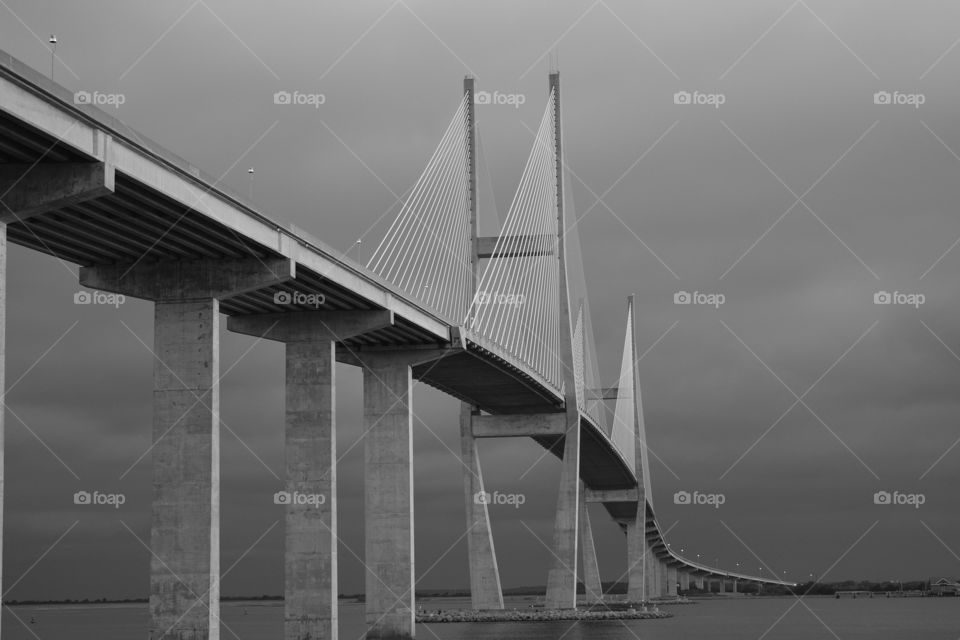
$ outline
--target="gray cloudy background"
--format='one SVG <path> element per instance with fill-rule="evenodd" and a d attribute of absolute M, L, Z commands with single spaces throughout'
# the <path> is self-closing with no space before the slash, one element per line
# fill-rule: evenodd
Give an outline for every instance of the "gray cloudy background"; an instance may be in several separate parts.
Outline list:
<path fill-rule="evenodd" d="M 791 580 L 831 571 L 824 578 L 921 579 L 937 574 L 960 576 L 956 486 L 960 373 L 958 311 L 960 156 L 960 6 L 953 2 L 697 1 L 286 2 L 1 0 L 0 48 L 47 74 L 50 32 L 60 39 L 55 79 L 71 89 L 123 93 L 126 103 L 108 111 L 244 195 L 249 191 L 247 168 L 256 167 L 253 202 L 281 225 L 296 224 L 344 252 L 361 236 L 367 259 L 456 109 L 464 74 L 475 74 L 479 89 L 526 95 L 523 107 L 482 106 L 478 115 L 497 206 L 507 211 L 546 99 L 547 51 L 560 51 L 566 156 L 579 224 L 604 384 L 614 384 L 622 345 L 625 297 L 637 293 L 640 363 L 657 515 L 674 547 L 710 563 L 757 572 L 762 562 Z M 133 300 L 119 309 L 75 306 L 76 268 L 13 246 L 9 256 L 7 443 L 4 581 L 8 599 L 146 596 L 148 581 L 149 502 L 152 305 Z M 222 560 L 225 596 L 282 592 L 282 510 L 271 503 L 282 472 L 282 346 L 224 333 L 222 344 Z M 464 528 L 456 401 L 418 386 L 414 408 L 428 426 L 416 425 L 416 554 L 420 588 L 467 586 Z M 545 583 L 559 465 L 540 450 L 531 440 L 481 443 L 488 489 L 527 494 L 524 506 L 490 508 L 504 586 Z M 340 591 L 363 591 L 361 384 L 358 370 L 341 365 L 339 390 Z M 591 508 L 602 577 L 616 580 L 625 568 L 625 538 L 600 508 Z M 74 506 L 75 490 L 125 492 L 128 502 L 119 509 Z M 675 490 L 724 493 L 721 509 L 672 504 Z M 324 93 L 321 108 L 274 105 L 275 90 Z M 878 489 L 926 495 L 921 508 L 874 505 Z M 677 290 L 725 294 L 720 308 L 673 305 Z M 878 290 L 925 294 L 921 308 L 872 303 Z M 873 104 L 877 91 L 924 94 L 922 107 Z M 721 108 L 673 103 L 677 91 L 724 94 Z"/>

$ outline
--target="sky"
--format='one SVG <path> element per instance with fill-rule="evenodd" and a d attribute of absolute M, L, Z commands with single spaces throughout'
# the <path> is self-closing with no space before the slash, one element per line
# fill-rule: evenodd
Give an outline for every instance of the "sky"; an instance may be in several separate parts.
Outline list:
<path fill-rule="evenodd" d="M 523 96 L 523 103 L 478 106 L 478 120 L 497 210 L 507 211 L 545 105 L 550 57 L 555 57 L 562 76 L 564 141 L 572 210 L 577 214 L 601 376 L 605 385 L 616 384 L 628 294 L 636 294 L 639 359 L 656 515 L 673 549 L 709 564 L 790 579 L 924 579 L 932 575 L 960 576 L 960 530 L 955 492 L 960 451 L 959 218 L 955 211 L 960 191 L 960 6 L 950 2 L 702 1 L 340 1 L 265 3 L 194 0 L 168 2 L 5 0 L 0 3 L 0 48 L 45 74 L 51 71 L 50 33 L 58 37 L 53 77 L 72 90 L 123 97 L 103 106 L 108 112 L 220 180 L 282 225 L 295 224 L 334 247 L 368 259 L 459 105 L 464 75 L 475 76 L 478 90 Z M 149 565 L 152 307 L 131 299 L 118 308 L 74 305 L 77 267 L 13 246 L 8 257 L 4 598 L 146 597 Z M 270 498 L 282 486 L 283 346 L 223 333 L 221 541 L 224 595 L 278 594 L 283 584 L 282 510 Z M 468 585 L 457 401 L 420 384 L 415 391 L 415 490 L 417 587 L 462 589 Z M 488 490 L 524 494 L 524 504 L 490 506 L 503 586 L 545 584 L 560 464 L 530 440 L 482 441 L 481 456 Z M 363 492 L 360 372 L 338 365 L 340 592 L 363 591 Z M 626 568 L 625 536 L 598 505 L 590 509 L 603 580 L 617 580 Z M 124 494 L 120 507 L 73 504 L 77 490 Z M 323 96 L 323 104 L 275 105 L 277 90 Z M 721 506 L 675 503 L 679 491 L 724 497 Z M 682 291 L 723 304 L 675 304 Z M 877 492 L 888 492 L 895 504 L 876 504 Z"/>

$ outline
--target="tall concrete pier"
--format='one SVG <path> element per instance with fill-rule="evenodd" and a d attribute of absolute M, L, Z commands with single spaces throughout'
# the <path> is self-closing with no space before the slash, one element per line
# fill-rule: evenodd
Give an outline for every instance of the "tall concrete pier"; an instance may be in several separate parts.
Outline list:
<path fill-rule="evenodd" d="M 294 265 L 290 260 L 260 261 L 199 261 L 147 263 L 81 268 L 80 281 L 85 286 L 154 301 L 153 481 L 150 582 L 151 635 L 157 640 L 219 640 L 219 522 L 220 512 L 219 461 L 219 327 L 220 317 L 219 298 L 287 281 L 294 277 Z"/>
<path fill-rule="evenodd" d="M 230 331 L 285 343 L 285 441 L 286 481 L 280 502 L 285 510 L 285 535 L 284 640 L 333 640 L 337 638 L 338 602 L 336 440 L 336 342 L 393 325 L 393 314 L 386 311 L 306 311 L 231 317 L 227 323 Z"/>

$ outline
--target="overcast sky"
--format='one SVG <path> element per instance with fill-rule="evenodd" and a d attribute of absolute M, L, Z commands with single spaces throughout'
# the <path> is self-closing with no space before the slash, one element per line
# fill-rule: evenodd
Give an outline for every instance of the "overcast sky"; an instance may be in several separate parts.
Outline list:
<path fill-rule="evenodd" d="M 562 75 L 566 160 L 579 225 L 603 383 L 616 384 L 627 295 L 637 293 L 638 341 L 656 512 L 671 544 L 693 558 L 754 572 L 764 565 L 789 578 L 922 579 L 934 574 L 960 575 L 956 487 L 960 454 L 960 328 L 958 318 L 960 154 L 960 6 L 953 2 L 671 1 L 307 2 L 5 0 L 0 6 L 0 48 L 47 74 L 50 70 L 49 33 L 59 39 L 55 79 L 71 89 L 123 95 L 124 103 L 106 110 L 246 196 L 249 167 L 256 167 L 253 199 L 263 213 L 284 225 L 294 223 L 343 251 L 360 238 L 366 259 L 424 166 L 459 103 L 463 75 L 475 75 L 478 89 L 525 96 L 523 106 L 484 105 L 478 115 L 497 208 L 505 213 L 518 182 L 547 94 L 548 51 L 557 51 Z M 150 462 L 152 306 L 135 300 L 119 308 L 75 307 L 76 267 L 12 246 L 9 261 L 4 582 L 8 599 L 147 596 L 150 507 Z M 222 342 L 222 551 L 225 595 L 282 592 L 282 509 L 271 502 L 282 472 L 283 347 L 225 333 Z M 415 426 L 416 548 L 419 587 L 466 587 L 467 577 L 456 402 L 419 385 L 414 408 L 428 426 Z M 525 505 L 490 507 L 504 586 L 545 583 L 560 465 L 530 441 L 482 442 L 481 452 L 488 489 L 526 494 Z M 360 371 L 341 365 L 339 390 L 340 590 L 357 593 L 364 587 Z M 600 508 L 591 509 L 603 580 L 616 580 L 626 567 L 624 536 Z M 76 490 L 125 493 L 121 509 L 73 505 Z M 673 504 L 678 490 L 724 494 L 721 508 Z M 325 95 L 323 105 L 274 105 L 273 93 L 282 90 Z M 877 491 L 924 494 L 922 507 L 873 504 Z M 673 304 L 678 290 L 724 295 L 722 307 Z M 924 296 L 922 305 L 873 303 L 878 291 Z M 674 94 L 685 91 L 706 104 L 676 104 Z"/>

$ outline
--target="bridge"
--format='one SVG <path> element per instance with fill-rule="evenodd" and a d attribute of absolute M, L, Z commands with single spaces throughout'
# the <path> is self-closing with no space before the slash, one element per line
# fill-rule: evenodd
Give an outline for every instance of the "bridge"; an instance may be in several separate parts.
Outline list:
<path fill-rule="evenodd" d="M 625 307 L 626 328 L 617 386 L 604 388 L 599 381 L 578 239 L 566 213 L 559 73 L 550 73 L 546 106 L 516 193 L 498 236 L 479 235 L 477 131 L 474 80 L 467 78 L 434 154 L 368 264 L 359 265 L 299 229 L 282 227 L 191 165 L 93 106 L 77 104 L 72 93 L 0 51 L 0 361 L 4 358 L 5 267 L 8 241 L 78 265 L 80 285 L 154 302 L 153 486 L 150 580 L 150 634 L 155 639 L 219 639 L 219 328 L 224 315 L 227 330 L 285 343 L 285 425 L 286 474 L 284 638 L 337 638 L 337 575 L 335 362 L 349 363 L 363 369 L 364 416 L 366 616 L 369 638 L 411 638 L 415 635 L 412 380 L 422 381 L 461 401 L 460 433 L 472 603 L 478 610 L 504 607 L 477 443 L 482 438 L 529 437 L 562 461 L 545 605 L 557 609 L 575 608 L 578 582 L 584 583 L 589 604 L 604 601 L 586 504 L 600 503 L 625 532 L 628 600 L 641 604 L 696 585 L 787 582 L 711 568 L 677 555 L 667 546 L 654 510 L 635 343 L 636 313 L 632 296 Z M 323 495 L 322 504 L 302 504 L 297 495 Z"/>

